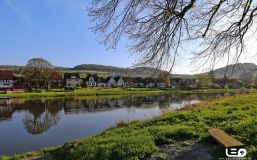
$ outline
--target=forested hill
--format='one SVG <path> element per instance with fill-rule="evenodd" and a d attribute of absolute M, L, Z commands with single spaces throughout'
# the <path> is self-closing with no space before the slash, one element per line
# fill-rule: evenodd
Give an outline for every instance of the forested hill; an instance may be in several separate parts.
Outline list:
<path fill-rule="evenodd" d="M 99 72 L 106 72 L 112 74 L 120 74 L 130 76 L 136 76 L 147 77 L 156 76 L 156 75 L 158 72 L 159 71 L 153 68 L 145 67 L 127 68 L 118 67 L 102 65 L 90 64 L 85 64 L 81 65 L 78 65 L 71 69 L 74 70 L 83 70 Z"/>
<path fill-rule="evenodd" d="M 105 75 L 118 74 L 125 76 L 136 77 L 155 77 L 158 75 L 158 71 L 156 69 L 147 67 L 126 68 L 111 66 L 92 64 L 85 64 L 81 65 L 78 65 L 72 68 L 57 67 L 63 72 L 79 72 L 83 74 L 93 73 Z M 254 75 L 252 76 L 257 76 L 257 65 L 253 63 L 239 63 L 235 65 L 231 65 L 227 66 L 227 75 L 231 78 L 238 78 L 245 73 L 250 73 Z M 20 73 L 24 67 L 25 66 L 7 65 L 0 65 L 0 70 L 11 70 L 15 73 Z M 226 67 L 222 67 L 217 69 L 213 71 L 215 77 L 218 78 L 223 78 L 224 75 L 226 70 Z M 174 77 L 189 78 L 196 77 L 193 75 L 188 75 L 177 74 L 172 76 Z"/>
<path fill-rule="evenodd" d="M 87 64 L 83 65 L 78 65 L 72 68 L 56 67 L 58 68 L 63 72 L 76 72 L 88 74 L 89 73 L 93 73 L 105 75 L 118 74 L 125 76 L 135 77 L 139 76 L 140 77 L 155 77 L 158 75 L 158 71 L 156 69 L 147 67 L 127 68 L 118 67 L 112 66 L 99 65 L 93 64 Z M 24 67 L 25 66 L 6 65 L 0 65 L 0 70 L 11 70 L 15 73 L 20 73 Z"/>
<path fill-rule="evenodd" d="M 224 77 L 224 75 L 227 69 L 227 74 L 229 78 L 237 78 L 235 79 L 241 78 L 239 77 L 245 73 L 249 73 L 254 75 L 252 76 L 257 76 L 257 65 L 253 63 L 239 63 L 235 65 L 228 65 L 227 67 L 223 67 L 215 70 L 213 72 L 215 77 L 218 78 Z"/>

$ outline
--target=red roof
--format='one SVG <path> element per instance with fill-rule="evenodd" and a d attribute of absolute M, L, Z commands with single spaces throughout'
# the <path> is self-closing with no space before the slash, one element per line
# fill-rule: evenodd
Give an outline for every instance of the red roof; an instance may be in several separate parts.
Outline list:
<path fill-rule="evenodd" d="M 13 78 L 13 76 L 12 71 L 4 70 L 0 70 L 0 80 L 12 80 Z"/>

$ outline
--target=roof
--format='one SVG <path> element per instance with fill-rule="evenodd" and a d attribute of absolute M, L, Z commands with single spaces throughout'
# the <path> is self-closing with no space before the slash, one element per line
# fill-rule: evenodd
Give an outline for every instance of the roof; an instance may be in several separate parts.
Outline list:
<path fill-rule="evenodd" d="M 71 79 L 71 77 L 75 77 L 76 79 L 80 79 L 80 77 L 79 73 L 64 73 L 64 79 Z"/>
<path fill-rule="evenodd" d="M 117 83 L 119 80 L 119 79 L 123 78 L 119 76 L 115 76 L 117 77 L 114 77 L 114 79 Z"/>
<path fill-rule="evenodd" d="M 100 77 L 97 79 L 98 83 L 107 83 L 107 78 L 101 77 Z M 108 80 L 109 80 L 109 79 L 108 78 Z"/>
<path fill-rule="evenodd" d="M 13 78 L 13 76 L 12 71 L 6 70 L 0 70 L 0 80 L 12 80 Z"/>
<path fill-rule="evenodd" d="M 141 77 L 135 77 L 133 80 L 134 83 L 144 83 L 145 79 Z"/>
<path fill-rule="evenodd" d="M 89 81 L 89 79 L 92 75 L 93 77 L 95 82 L 96 81 L 98 80 L 98 76 L 94 74 L 88 74 L 85 79 L 87 81 Z"/>
<path fill-rule="evenodd" d="M 155 83 L 156 81 L 156 79 L 152 78 L 145 78 L 145 82 L 148 83 Z"/>

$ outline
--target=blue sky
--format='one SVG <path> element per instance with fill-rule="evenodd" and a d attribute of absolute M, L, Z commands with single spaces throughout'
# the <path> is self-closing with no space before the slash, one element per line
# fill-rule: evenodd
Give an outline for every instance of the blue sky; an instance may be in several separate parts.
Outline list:
<path fill-rule="evenodd" d="M 98 38 L 89 28 L 93 25 L 90 20 L 87 14 L 86 8 L 89 7 L 91 0 L 0 0 L 0 56 L 1 54 L 0 64 L 5 65 L 25 65 L 30 58 L 40 57 L 49 60 L 53 65 L 67 67 L 72 67 L 79 64 L 95 64 L 110 65 L 122 67 L 131 67 L 134 63 L 137 57 L 132 57 L 125 47 L 127 45 L 125 40 L 121 43 L 116 50 L 106 50 L 105 46 L 99 44 L 97 40 Z M 190 55 L 184 54 L 178 57 L 174 70 L 174 73 L 179 73 L 190 74 L 203 71 L 204 70 L 196 70 L 193 65 L 190 65 Z M 244 60 L 241 62 L 255 62 L 257 58 L 249 60 Z M 225 65 L 225 63 L 221 63 L 220 67 Z M 189 44 L 188 47 L 195 47 Z"/>
<path fill-rule="evenodd" d="M 90 0 L 10 0 L 0 0 L 0 52 L 1 56 L 0 60 L 0 64 L 8 64 L 25 65 L 28 59 L 35 57 L 41 57 L 47 59 L 55 65 L 68 67 L 72 67 L 78 64 L 100 64 L 127 67 L 131 66 L 135 58 L 130 58 L 130 54 L 125 49 L 125 45 L 121 45 L 115 50 L 106 50 L 106 46 L 100 45 L 97 41 L 97 36 L 89 29 L 92 25 L 87 15 L 86 8 L 89 4 Z"/>

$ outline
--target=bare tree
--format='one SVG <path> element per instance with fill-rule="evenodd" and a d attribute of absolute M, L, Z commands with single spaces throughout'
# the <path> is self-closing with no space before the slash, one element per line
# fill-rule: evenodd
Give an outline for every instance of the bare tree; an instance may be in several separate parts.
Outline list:
<path fill-rule="evenodd" d="M 48 61 L 42 58 L 33 58 L 28 61 L 26 66 L 24 70 L 23 69 L 23 73 L 30 84 L 32 88 L 32 86 L 36 87 L 36 90 L 40 85 L 40 84 L 44 86 L 45 88 L 49 89 L 50 86 L 53 79 L 57 77 L 60 74 L 58 70 L 54 68 L 54 66 Z M 31 84 L 35 83 L 34 84 L 34 85 Z"/>
<path fill-rule="evenodd" d="M 130 48 L 132 52 L 141 55 L 140 61 L 139 65 L 148 65 L 160 68 L 165 67 L 172 68 L 178 54 L 183 54 L 185 48 L 189 48 L 194 55 L 193 62 L 207 65 L 212 67 L 221 60 L 226 59 L 228 64 L 236 63 L 245 50 L 245 45 L 249 39 L 254 36 L 256 28 L 257 2 L 256 0 L 165 0 L 93 0 L 91 8 L 89 10 L 89 15 L 94 23 L 92 29 L 103 37 L 102 42 L 111 48 L 115 48 L 124 34 L 130 41 Z"/>

